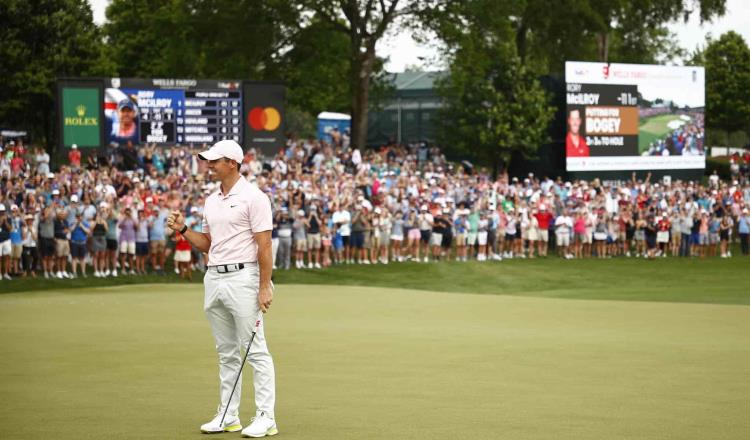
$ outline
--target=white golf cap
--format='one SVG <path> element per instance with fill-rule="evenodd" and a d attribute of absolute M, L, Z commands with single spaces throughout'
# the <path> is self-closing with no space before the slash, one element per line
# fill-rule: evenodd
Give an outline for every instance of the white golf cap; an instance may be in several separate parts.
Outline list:
<path fill-rule="evenodd" d="M 70 201 L 76 203 L 74 202 L 78 202 L 78 195 L 74 194 L 72 196 L 71 194 Z"/>
<path fill-rule="evenodd" d="M 76 149 L 78 148 L 77 144 L 72 144 L 71 148 L 75 150 Z"/>
<path fill-rule="evenodd" d="M 208 150 L 199 153 L 199 158 L 205 160 L 216 160 L 224 157 L 235 161 L 238 163 L 242 163 L 244 155 L 241 146 L 236 142 L 232 140 L 223 140 L 216 143 Z"/>
<path fill-rule="evenodd" d="M 190 211 L 191 213 L 198 212 L 198 208 L 195 206 L 194 206 L 190 208 Z"/>
<path fill-rule="evenodd" d="M 380 214 L 381 213 L 381 209 L 378 207 L 377 206 L 374 210 L 374 211 L 376 214 Z"/>

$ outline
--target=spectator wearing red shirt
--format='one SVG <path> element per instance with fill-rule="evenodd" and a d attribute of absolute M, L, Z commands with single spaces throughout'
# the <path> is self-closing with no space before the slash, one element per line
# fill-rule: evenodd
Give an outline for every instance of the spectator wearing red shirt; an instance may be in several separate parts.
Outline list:
<path fill-rule="evenodd" d="M 20 155 L 17 149 L 14 155 L 10 162 L 11 170 L 14 175 L 18 175 L 23 171 L 24 165 L 24 160 L 21 154 Z"/>
<path fill-rule="evenodd" d="M 546 205 L 542 204 L 539 207 L 539 211 L 533 215 L 537 218 L 538 228 L 538 252 L 539 256 L 547 256 L 549 236 L 549 226 L 554 216 L 548 212 Z"/>
<path fill-rule="evenodd" d="M 657 222 L 657 243 L 662 256 L 666 258 L 667 248 L 670 238 L 671 222 L 665 211 Z"/>
<path fill-rule="evenodd" d="M 80 168 L 81 162 L 81 153 L 78 149 L 77 145 L 73 144 L 70 151 L 68 155 L 69 162 L 72 168 L 76 169 Z"/>
<path fill-rule="evenodd" d="M 179 269 L 180 277 L 185 279 L 192 280 L 191 253 L 191 244 L 183 235 L 178 232 L 175 232 L 175 252 L 174 259 L 175 263 Z"/>

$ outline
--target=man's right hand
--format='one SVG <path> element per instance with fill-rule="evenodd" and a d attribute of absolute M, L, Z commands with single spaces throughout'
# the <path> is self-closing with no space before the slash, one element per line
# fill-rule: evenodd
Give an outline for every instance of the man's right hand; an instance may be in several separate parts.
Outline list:
<path fill-rule="evenodd" d="M 185 220 L 182 215 L 180 211 L 175 210 L 171 212 L 167 220 L 167 225 L 174 231 L 179 232 L 185 225 Z"/>

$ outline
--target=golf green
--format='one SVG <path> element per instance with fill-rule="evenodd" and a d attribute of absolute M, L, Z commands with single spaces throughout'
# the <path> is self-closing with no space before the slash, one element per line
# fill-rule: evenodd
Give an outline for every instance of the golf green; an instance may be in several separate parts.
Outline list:
<path fill-rule="evenodd" d="M 265 327 L 277 369 L 277 417 L 281 438 L 292 439 L 713 439 L 747 439 L 750 431 L 750 306 L 734 305 L 567 299 L 445 293 L 381 288 L 289 284 L 279 286 Z M 5 409 L 0 413 L 0 427 L 4 439 L 161 439 L 203 438 L 197 427 L 214 415 L 218 394 L 218 375 L 212 337 L 202 311 L 202 286 L 154 284 L 59 291 L 11 293 L 0 296 L 0 392 Z M 246 422 L 252 414 L 251 380 L 245 383 L 242 418 Z M 218 439 L 241 437 L 236 433 L 216 435 Z"/>

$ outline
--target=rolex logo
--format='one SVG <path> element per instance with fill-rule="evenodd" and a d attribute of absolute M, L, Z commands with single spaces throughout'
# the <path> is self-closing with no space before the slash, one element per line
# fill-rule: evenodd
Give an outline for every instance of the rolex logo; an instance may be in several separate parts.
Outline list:
<path fill-rule="evenodd" d="M 77 104 L 74 109 L 76 116 L 66 116 L 64 119 L 64 126 L 94 126 L 98 125 L 98 119 L 96 116 L 90 117 L 85 117 L 87 108 L 84 104 Z"/>

